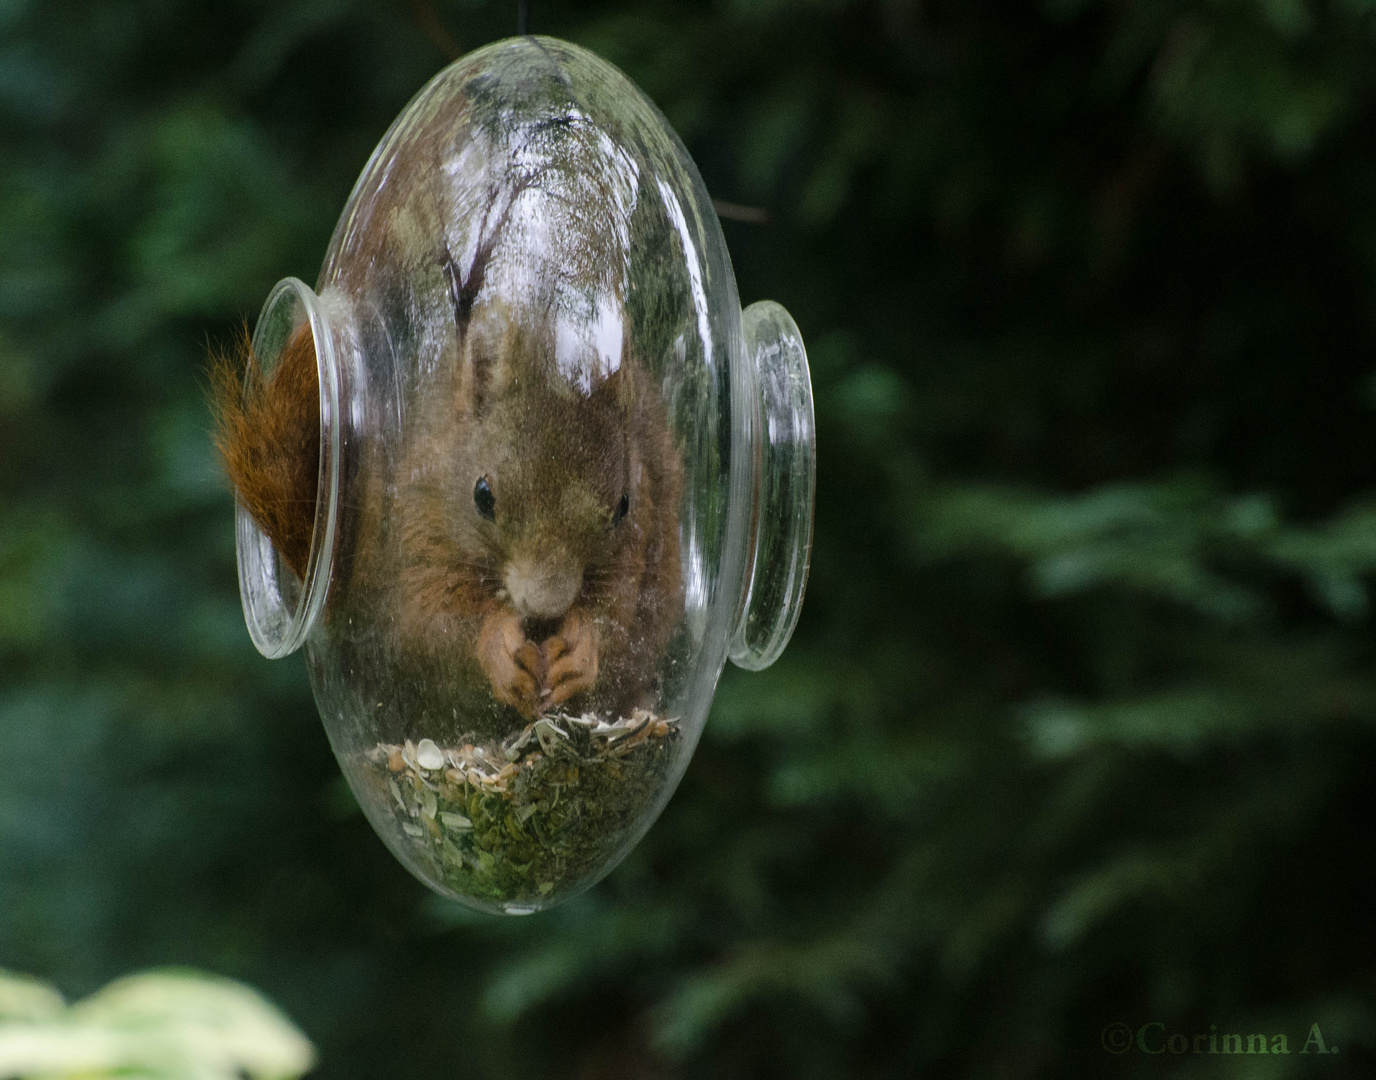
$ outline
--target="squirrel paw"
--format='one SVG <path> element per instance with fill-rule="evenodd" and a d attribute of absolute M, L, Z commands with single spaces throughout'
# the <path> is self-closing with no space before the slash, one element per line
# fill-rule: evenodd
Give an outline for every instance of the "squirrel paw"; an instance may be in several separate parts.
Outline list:
<path fill-rule="evenodd" d="M 598 670 L 598 634 L 595 624 L 586 613 L 575 610 L 568 613 L 557 634 L 544 642 L 543 651 L 549 666 L 545 681 L 547 687 L 542 703 L 545 708 L 556 706 L 594 685 Z"/>
<path fill-rule="evenodd" d="M 525 638 L 519 617 L 509 612 L 497 612 L 487 616 L 481 627 L 478 640 L 478 659 L 492 686 L 494 694 L 499 701 L 516 708 L 526 716 L 535 717 L 540 711 L 539 691 L 544 679 L 544 659 L 539 649 Z"/>

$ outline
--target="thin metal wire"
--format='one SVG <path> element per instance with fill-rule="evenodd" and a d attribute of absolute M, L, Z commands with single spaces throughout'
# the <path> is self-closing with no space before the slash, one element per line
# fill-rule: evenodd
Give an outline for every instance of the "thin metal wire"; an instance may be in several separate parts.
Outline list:
<path fill-rule="evenodd" d="M 529 5 L 528 0 L 518 0 L 517 6 L 518 26 L 518 36 L 525 36 L 530 33 L 529 24 Z"/>

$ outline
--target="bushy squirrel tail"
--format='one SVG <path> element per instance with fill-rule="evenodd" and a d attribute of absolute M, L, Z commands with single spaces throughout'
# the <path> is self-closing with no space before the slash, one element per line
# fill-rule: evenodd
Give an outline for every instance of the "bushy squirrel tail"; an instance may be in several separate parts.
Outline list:
<path fill-rule="evenodd" d="M 274 371 L 265 379 L 253 354 L 246 325 L 230 348 L 211 351 L 209 397 L 215 420 L 214 443 L 237 496 L 295 574 L 304 581 L 314 523 L 319 471 L 320 424 L 318 379 L 314 343 L 308 322 L 293 332 Z"/>

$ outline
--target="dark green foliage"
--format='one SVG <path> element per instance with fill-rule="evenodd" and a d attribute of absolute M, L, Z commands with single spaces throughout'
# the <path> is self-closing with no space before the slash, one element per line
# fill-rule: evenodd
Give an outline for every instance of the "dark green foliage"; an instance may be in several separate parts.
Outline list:
<path fill-rule="evenodd" d="M 338 210 L 374 142 L 456 39 L 466 50 L 514 29 L 515 5 L 458 3 L 0 3 L 0 749 L 0 966 L 38 973 L 78 996 L 129 970 L 165 962 L 200 966 L 262 986 L 319 1044 L 322 1077 L 1014 1077 L 1370 1075 L 1376 1025 L 1369 820 L 1376 818 L 1376 672 L 1370 603 L 1376 540 L 1376 9 L 1366 0 L 991 0 L 534 6 L 534 27 L 593 47 L 636 78 L 680 130 L 718 198 L 768 208 L 768 225 L 725 224 L 745 302 L 772 296 L 792 310 L 809 342 L 818 404 L 819 498 L 812 584 L 794 645 L 766 674 L 727 673 L 700 752 L 666 814 L 624 865 L 593 891 L 548 916 L 496 921 L 433 900 L 390 859 L 341 788 L 297 659 L 270 664 L 252 652 L 235 599 L 230 498 L 212 460 L 201 388 L 205 339 L 225 340 L 283 275 L 313 279 Z M 1287 1033 L 1290 1057 L 1111 1056 L 1100 1043 L 1107 1023 L 1168 1033 Z M 1314 1022 L 1339 1056 L 1299 1055 Z"/>

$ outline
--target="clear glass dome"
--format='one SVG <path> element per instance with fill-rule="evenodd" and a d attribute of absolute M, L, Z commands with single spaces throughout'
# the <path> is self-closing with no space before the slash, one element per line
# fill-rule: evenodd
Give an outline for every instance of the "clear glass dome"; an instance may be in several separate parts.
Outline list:
<path fill-rule="evenodd" d="M 551 38 L 501 41 L 457 61 L 418 93 L 376 149 L 343 210 L 315 290 L 292 278 L 275 288 L 256 327 L 247 395 L 287 385 L 293 355 L 318 377 L 320 424 L 298 422 L 299 468 L 317 487 L 287 502 L 312 514 L 298 542 L 241 489 L 238 529 L 241 593 L 254 644 L 273 658 L 305 645 L 312 687 L 336 756 L 368 818 L 400 861 L 438 891 L 486 910 L 522 914 L 567 900 L 609 871 L 654 821 L 689 763 L 726 657 L 752 670 L 772 663 L 793 631 L 806 579 L 813 496 L 812 402 L 805 353 L 795 325 L 780 306 L 765 301 L 742 313 L 721 228 L 694 164 L 659 112 L 621 73 L 586 51 Z"/>

